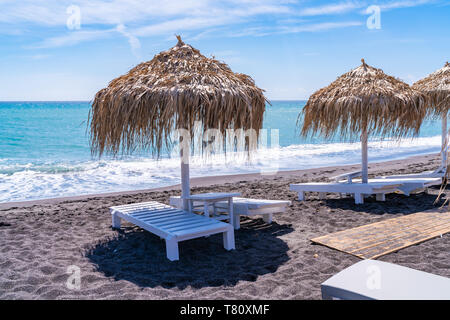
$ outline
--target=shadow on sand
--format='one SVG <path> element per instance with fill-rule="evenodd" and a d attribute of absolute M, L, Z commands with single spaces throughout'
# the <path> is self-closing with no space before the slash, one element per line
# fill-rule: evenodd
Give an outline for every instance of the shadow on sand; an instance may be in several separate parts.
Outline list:
<path fill-rule="evenodd" d="M 235 232 L 236 250 L 227 252 L 223 247 L 221 234 L 214 235 L 209 237 L 190 240 L 179 243 L 180 261 L 170 262 L 166 257 L 165 242 L 154 235 L 144 230 L 125 223 L 122 228 L 113 239 L 100 242 L 89 248 L 85 254 L 88 259 L 96 265 L 97 270 L 108 277 L 112 277 L 116 280 L 127 280 L 141 287 L 155 287 L 174 288 L 184 289 L 190 286 L 196 288 L 223 286 L 235 286 L 239 280 L 250 281 L 255 281 L 258 276 L 274 272 L 283 264 L 289 260 L 287 253 L 289 249 L 287 244 L 278 237 L 293 231 L 291 225 L 281 225 L 274 223 L 267 225 L 260 219 L 244 219 L 241 223 L 241 229 Z"/>
<path fill-rule="evenodd" d="M 369 197 L 364 200 L 364 204 L 360 205 L 356 205 L 353 198 L 351 197 L 339 199 L 330 199 L 324 200 L 326 206 L 335 209 L 351 210 L 357 212 L 366 212 L 374 214 L 409 214 L 440 208 L 444 203 L 446 199 L 445 194 L 437 201 L 437 194 L 429 194 L 423 192 L 416 194 L 411 194 L 409 197 L 401 194 L 390 194 L 386 195 L 386 201 L 382 202 L 376 201 L 375 197 Z M 440 188 L 433 188 L 438 192 Z"/>

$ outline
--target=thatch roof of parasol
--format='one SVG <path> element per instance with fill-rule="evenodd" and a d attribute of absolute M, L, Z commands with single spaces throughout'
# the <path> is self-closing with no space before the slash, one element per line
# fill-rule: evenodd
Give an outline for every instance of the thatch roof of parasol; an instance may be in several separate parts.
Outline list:
<path fill-rule="evenodd" d="M 425 78 L 414 83 L 412 87 L 425 93 L 429 96 L 429 106 L 432 113 L 439 115 L 446 114 L 450 108 L 450 65 L 447 61 L 444 67 L 434 72 Z"/>
<path fill-rule="evenodd" d="M 387 137 L 400 137 L 418 133 L 420 126 L 426 114 L 425 104 L 426 96 L 422 93 L 413 89 L 407 84 L 391 76 L 385 74 L 382 70 L 369 66 L 362 58 L 362 65 L 341 76 L 327 87 L 320 89 L 311 96 L 299 116 L 298 123 L 303 120 L 302 134 L 306 136 L 310 133 L 318 133 L 326 137 L 338 134 L 342 137 L 354 137 L 365 129 L 370 133 L 377 133 Z"/>
<path fill-rule="evenodd" d="M 90 114 L 90 139 L 92 152 L 101 155 L 105 152 L 115 155 L 121 152 L 128 153 L 136 149 L 149 150 L 159 155 L 164 145 L 169 146 L 171 142 L 171 135 L 175 129 L 183 129 L 194 130 L 194 122 L 200 121 L 202 130 L 217 129 L 226 137 L 226 129 L 255 129 L 257 134 L 262 127 L 266 99 L 262 89 L 258 88 L 250 76 L 233 72 L 225 63 L 204 56 L 196 48 L 184 43 L 179 36 L 177 46 L 158 54 L 151 60 L 138 65 L 125 74 L 111 81 L 108 86 L 97 93 L 93 102 Z"/>

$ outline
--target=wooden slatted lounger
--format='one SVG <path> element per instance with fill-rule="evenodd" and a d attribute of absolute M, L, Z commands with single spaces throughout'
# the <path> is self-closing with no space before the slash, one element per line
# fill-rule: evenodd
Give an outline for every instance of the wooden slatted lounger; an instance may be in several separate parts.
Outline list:
<path fill-rule="evenodd" d="M 206 236 L 218 233 L 223 233 L 223 241 L 225 250 L 231 250 L 235 249 L 234 233 L 233 227 L 229 224 L 210 218 L 187 212 L 158 202 L 147 202 L 110 207 L 110 211 L 112 215 L 112 228 L 120 228 L 122 218 L 166 240 L 166 246 L 167 258 L 172 261 L 179 260 L 178 242 L 182 241 Z"/>

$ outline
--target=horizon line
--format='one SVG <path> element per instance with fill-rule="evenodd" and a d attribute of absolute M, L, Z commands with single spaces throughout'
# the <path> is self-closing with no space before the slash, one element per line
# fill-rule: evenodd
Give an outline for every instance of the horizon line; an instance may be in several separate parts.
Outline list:
<path fill-rule="evenodd" d="M 67 102 L 76 102 L 91 103 L 91 100 L 0 100 L 0 103 L 8 103 L 33 102 L 48 102 L 46 103 L 53 102 L 60 102 L 58 103 Z M 306 101 L 309 99 L 268 99 L 269 102 L 279 101 L 282 102 L 288 102 L 292 101 L 293 102 L 302 101 Z"/>

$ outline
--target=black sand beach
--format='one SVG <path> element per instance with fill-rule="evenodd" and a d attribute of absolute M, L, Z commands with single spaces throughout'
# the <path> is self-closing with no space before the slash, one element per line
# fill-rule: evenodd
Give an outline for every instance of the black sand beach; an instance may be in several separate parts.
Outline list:
<path fill-rule="evenodd" d="M 157 237 L 126 222 L 120 231 L 112 230 L 108 206 L 152 200 L 168 203 L 170 196 L 179 194 L 179 186 L 156 190 L 39 201 L 28 203 L 0 205 L 0 299 L 320 299 L 320 284 L 334 274 L 358 261 L 356 257 L 311 243 L 310 238 L 391 218 L 440 207 L 444 200 L 435 203 L 440 188 L 431 189 L 430 194 L 420 193 L 409 197 L 395 194 L 387 195 L 386 202 L 377 202 L 373 199 L 367 199 L 365 204 L 356 206 L 352 199 L 342 199 L 329 194 L 326 200 L 319 200 L 317 194 L 313 194 L 304 202 L 298 202 L 295 193 L 289 191 L 289 184 L 312 181 L 326 181 L 327 177 L 360 168 L 357 165 L 280 173 L 274 176 L 246 175 L 197 179 L 193 179 L 193 193 L 216 191 L 239 191 L 244 197 L 292 200 L 292 204 L 284 214 L 274 216 L 271 226 L 256 218 L 248 219 L 242 218 L 241 229 L 236 232 L 236 250 L 228 252 L 223 249 L 221 235 L 180 242 L 180 262 L 171 262 L 166 259 L 164 242 Z M 381 260 L 444 276 L 450 277 L 450 234 L 383 256 Z M 370 165 L 370 175 L 410 173 L 434 169 L 440 164 L 436 154 Z M 71 265 L 80 268 L 81 280 L 80 289 L 69 289 L 66 284 L 70 275 L 66 272 Z"/>

